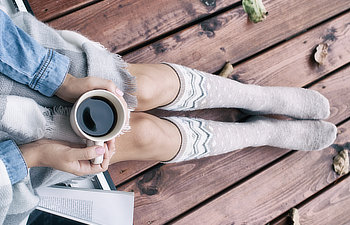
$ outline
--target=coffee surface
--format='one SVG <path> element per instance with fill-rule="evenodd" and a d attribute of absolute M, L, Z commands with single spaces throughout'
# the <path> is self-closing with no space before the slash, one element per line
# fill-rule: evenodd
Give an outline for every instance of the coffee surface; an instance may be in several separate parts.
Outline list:
<path fill-rule="evenodd" d="M 115 109 L 110 101 L 102 97 L 92 97 L 84 100 L 79 106 L 77 110 L 77 120 L 78 124 L 82 131 L 91 136 L 98 137 L 103 136 L 107 134 L 113 130 L 116 124 L 117 118 L 117 114 Z"/>

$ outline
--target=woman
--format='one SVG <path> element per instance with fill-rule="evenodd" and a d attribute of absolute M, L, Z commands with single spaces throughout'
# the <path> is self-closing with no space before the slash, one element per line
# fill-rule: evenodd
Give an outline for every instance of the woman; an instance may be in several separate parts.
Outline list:
<path fill-rule="evenodd" d="M 9 58 L 16 60 L 13 64 L 22 63 L 24 72 L 30 75 L 28 80 L 22 78 L 27 76 L 22 74 L 17 76 L 3 69 L 1 72 L 47 96 L 55 94 L 66 101 L 73 102 L 86 91 L 99 88 L 115 92 L 119 98 L 125 99 L 131 111 L 130 122 L 131 130 L 108 144 L 108 150 L 97 148 L 75 148 L 76 144 L 51 140 L 36 140 L 42 138 L 70 140 L 58 133 L 32 138 L 36 141 L 18 146 L 22 152 L 17 151 L 14 143 L 10 141 L 4 142 L 7 152 L 16 152 L 17 162 L 22 156 L 29 167 L 45 166 L 80 175 L 94 173 L 105 170 L 109 163 L 127 160 L 157 160 L 169 163 L 201 158 L 251 146 L 261 146 L 265 145 L 298 150 L 320 150 L 332 144 L 336 135 L 336 128 L 333 124 L 321 121 L 329 116 L 329 101 L 317 92 L 299 88 L 277 87 L 264 87 L 243 84 L 179 65 L 166 63 L 162 64 L 126 64 L 117 56 L 110 53 L 80 35 L 66 31 L 56 31 L 37 21 L 31 16 L 23 14 L 13 18 L 15 22 L 41 44 L 47 48 L 53 48 L 71 59 L 70 73 L 78 77 L 84 76 L 85 70 L 89 78 L 75 78 L 65 72 L 68 68 L 66 58 L 53 51 L 44 49 L 2 15 L 2 22 L 7 21 L 2 27 L 12 27 L 15 35 L 11 40 L 19 40 L 12 45 L 19 50 L 14 53 L 8 50 Z M 229 108 L 240 108 L 253 115 L 270 114 L 279 114 L 292 117 L 297 120 L 278 120 L 256 116 L 243 123 L 228 123 L 180 117 L 159 118 L 143 112 L 155 108 L 161 108 L 165 110 L 193 110 L 218 107 Z M 41 65 L 46 65 L 47 54 L 59 59 L 49 61 L 54 62 L 50 73 L 43 69 L 42 75 L 35 75 Z M 88 160 L 100 154 L 105 154 L 105 159 L 102 165 L 92 166 Z M 17 59 L 19 54 L 28 50 L 27 42 L 31 43 L 30 52 L 18 63 Z M 12 180 L 11 170 L 7 169 L 12 185 L 24 178 L 25 173 Z M 38 55 L 41 55 L 32 68 L 28 68 L 27 62 Z M 25 165 L 22 161 L 16 171 L 26 171 Z M 113 80 L 115 84 L 105 80 L 92 76 L 99 76 Z M 34 98 L 40 105 L 40 98 L 36 94 Z M 44 99 L 53 105 L 53 100 Z M 56 126 L 57 130 L 64 128 Z M 113 151 L 117 153 L 111 156 Z M 38 83 L 43 85 L 32 85 Z"/>

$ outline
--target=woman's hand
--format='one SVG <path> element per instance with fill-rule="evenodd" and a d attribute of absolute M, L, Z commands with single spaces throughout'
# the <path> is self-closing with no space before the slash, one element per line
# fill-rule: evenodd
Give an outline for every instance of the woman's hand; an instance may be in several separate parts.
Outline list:
<path fill-rule="evenodd" d="M 115 140 L 110 141 L 105 144 L 105 147 L 96 146 L 88 147 L 83 147 L 79 145 L 61 141 L 43 139 L 31 143 L 19 146 L 23 156 L 27 164 L 28 168 L 41 166 L 46 167 L 50 167 L 80 176 L 102 172 L 107 170 L 111 158 L 115 151 Z M 93 164 L 89 161 L 99 156 L 104 154 L 104 159 L 102 164 Z"/>
<path fill-rule="evenodd" d="M 97 89 L 102 89 L 107 90 L 115 94 L 120 98 L 124 100 L 122 97 L 123 96 L 123 92 L 117 88 L 115 84 L 111 81 L 106 79 L 95 77 L 93 77 L 77 78 L 69 74 L 67 74 L 63 83 L 59 89 L 57 90 L 56 95 L 60 98 L 66 101 L 73 103 L 83 94 L 86 92 Z"/>

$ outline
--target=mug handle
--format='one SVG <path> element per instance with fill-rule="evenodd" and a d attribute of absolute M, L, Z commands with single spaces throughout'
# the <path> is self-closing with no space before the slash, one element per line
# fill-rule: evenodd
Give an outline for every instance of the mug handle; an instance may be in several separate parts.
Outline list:
<path fill-rule="evenodd" d="M 104 147 L 104 142 L 102 141 L 97 141 L 87 140 L 87 147 L 95 146 L 96 145 Z M 101 164 L 103 161 L 103 156 L 105 155 L 101 155 L 96 158 L 91 160 L 92 163 L 95 164 Z"/>

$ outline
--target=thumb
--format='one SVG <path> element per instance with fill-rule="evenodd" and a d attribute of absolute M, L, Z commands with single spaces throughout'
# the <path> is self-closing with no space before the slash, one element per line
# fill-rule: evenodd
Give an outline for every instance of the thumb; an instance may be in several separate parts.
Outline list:
<path fill-rule="evenodd" d="M 99 156 L 104 154 L 106 150 L 105 149 L 104 147 L 98 146 L 90 146 L 92 147 L 80 148 L 73 148 L 71 152 L 72 152 L 70 156 L 72 160 L 90 160 L 95 158 Z"/>

